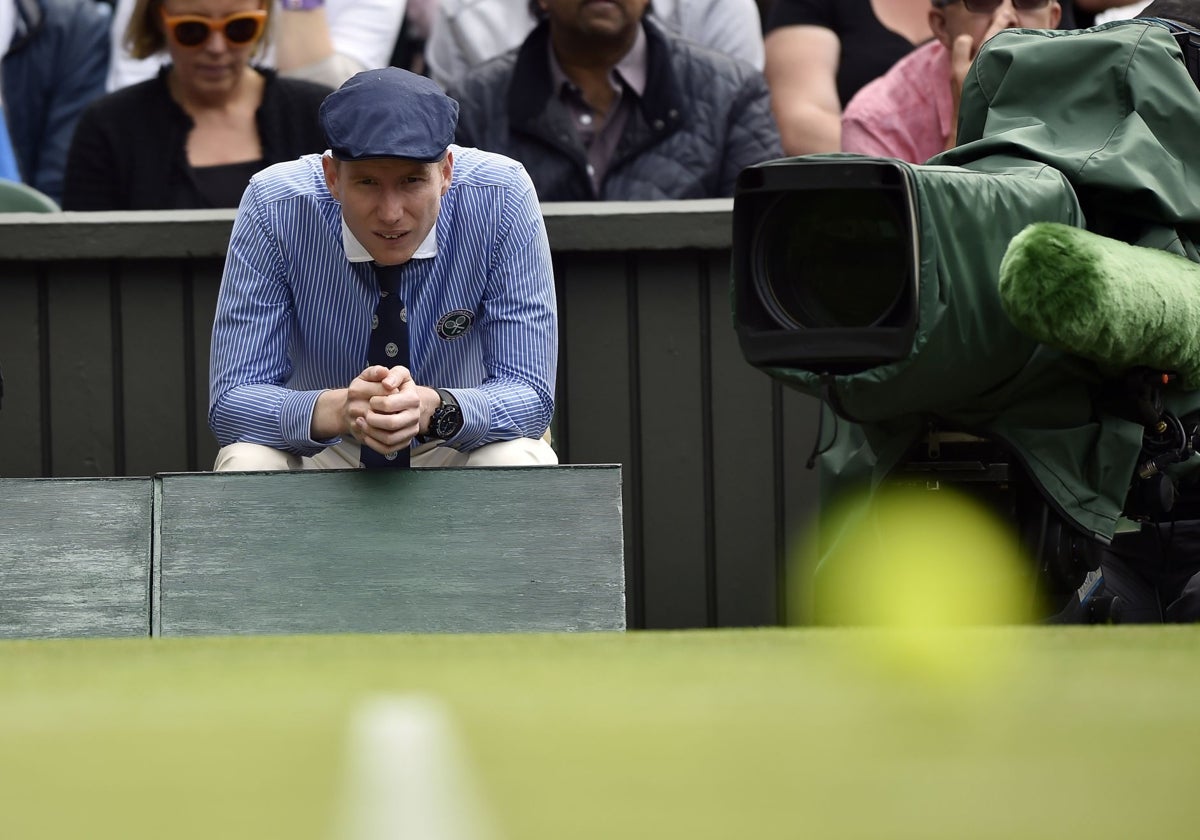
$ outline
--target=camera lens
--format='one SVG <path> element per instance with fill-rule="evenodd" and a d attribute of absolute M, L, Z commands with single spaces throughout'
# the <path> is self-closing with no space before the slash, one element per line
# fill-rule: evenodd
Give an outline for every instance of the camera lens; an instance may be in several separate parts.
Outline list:
<path fill-rule="evenodd" d="M 763 214 L 753 249 L 755 261 L 754 281 L 760 300 L 779 325 L 786 328 L 859 328 L 885 324 L 897 309 L 912 279 L 909 235 L 896 193 L 885 189 L 816 189 L 784 194 Z"/>

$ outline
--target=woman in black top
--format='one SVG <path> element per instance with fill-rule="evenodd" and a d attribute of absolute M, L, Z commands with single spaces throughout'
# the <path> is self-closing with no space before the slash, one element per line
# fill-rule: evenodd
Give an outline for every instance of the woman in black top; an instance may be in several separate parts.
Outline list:
<path fill-rule="evenodd" d="M 251 67 L 250 60 L 261 44 L 274 3 L 257 0 L 138 0 L 126 36 L 132 54 L 141 59 L 166 48 L 172 61 L 154 79 L 116 91 L 91 104 L 77 125 L 68 159 L 62 204 L 65 210 L 164 209 L 236 207 L 251 175 L 265 166 L 325 149 L 316 111 L 330 88 L 308 82 L 278 77 L 273 71 Z"/>
<path fill-rule="evenodd" d="M 859 88 L 886 71 L 916 45 L 932 37 L 929 21 L 930 0 L 774 0 L 766 21 L 765 72 L 785 152 L 792 154 L 839 151 L 841 110 Z"/>

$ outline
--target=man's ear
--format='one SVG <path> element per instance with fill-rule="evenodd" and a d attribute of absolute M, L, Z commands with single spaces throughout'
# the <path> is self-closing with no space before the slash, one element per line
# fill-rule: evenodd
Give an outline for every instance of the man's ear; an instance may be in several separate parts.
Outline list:
<path fill-rule="evenodd" d="M 1052 2 L 1050 29 L 1057 29 L 1061 20 L 1062 12 L 1062 7 L 1060 2 Z"/>
<path fill-rule="evenodd" d="M 452 177 L 453 163 L 453 152 L 447 151 L 445 158 L 439 165 L 441 168 L 442 178 L 441 195 L 444 196 L 450 187 Z"/>
<path fill-rule="evenodd" d="M 942 43 L 947 49 L 951 49 L 951 41 L 949 31 L 947 25 L 944 9 L 936 7 L 931 7 L 928 13 L 928 19 L 931 31 L 936 39 Z"/>
<path fill-rule="evenodd" d="M 338 185 L 338 162 L 330 155 L 327 154 L 322 156 L 322 166 L 326 184 L 331 194 L 336 199 L 340 200 Z"/>

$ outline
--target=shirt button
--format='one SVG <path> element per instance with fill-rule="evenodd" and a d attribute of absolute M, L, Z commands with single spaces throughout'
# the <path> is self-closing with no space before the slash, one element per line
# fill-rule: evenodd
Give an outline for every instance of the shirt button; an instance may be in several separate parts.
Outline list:
<path fill-rule="evenodd" d="M 592 164 L 588 164 L 586 168 L 587 174 L 592 177 L 596 176 L 595 175 L 595 169 Z"/>
<path fill-rule="evenodd" d="M 384 456 L 386 460 L 391 461 L 398 457 L 398 451 L 395 451 L 388 453 Z"/>
<path fill-rule="evenodd" d="M 400 314 L 400 319 L 402 323 L 407 323 L 407 311 L 406 307 L 401 309 Z"/>
<path fill-rule="evenodd" d="M 381 298 L 385 298 L 388 297 L 389 293 L 385 290 L 381 290 L 380 293 Z"/>
<path fill-rule="evenodd" d="M 398 354 L 399 349 L 397 344 L 389 342 L 384 349 L 386 355 L 390 358 L 395 358 Z"/>
<path fill-rule="evenodd" d="M 586 126 L 590 126 L 594 120 L 591 115 L 586 113 L 579 116 L 579 121 L 582 125 Z"/>
<path fill-rule="evenodd" d="M 379 321 L 378 315 L 372 315 L 371 329 L 374 330 L 378 327 Z"/>

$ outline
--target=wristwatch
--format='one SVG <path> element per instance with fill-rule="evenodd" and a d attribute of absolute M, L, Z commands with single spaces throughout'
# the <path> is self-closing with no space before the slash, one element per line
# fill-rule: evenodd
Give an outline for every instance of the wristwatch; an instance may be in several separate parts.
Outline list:
<path fill-rule="evenodd" d="M 441 405 L 435 409 L 431 416 L 427 431 L 423 436 L 423 440 L 447 440 L 453 437 L 462 429 L 464 421 L 461 410 L 454 396 L 447 390 L 439 388 L 436 391 L 441 399 Z"/>

